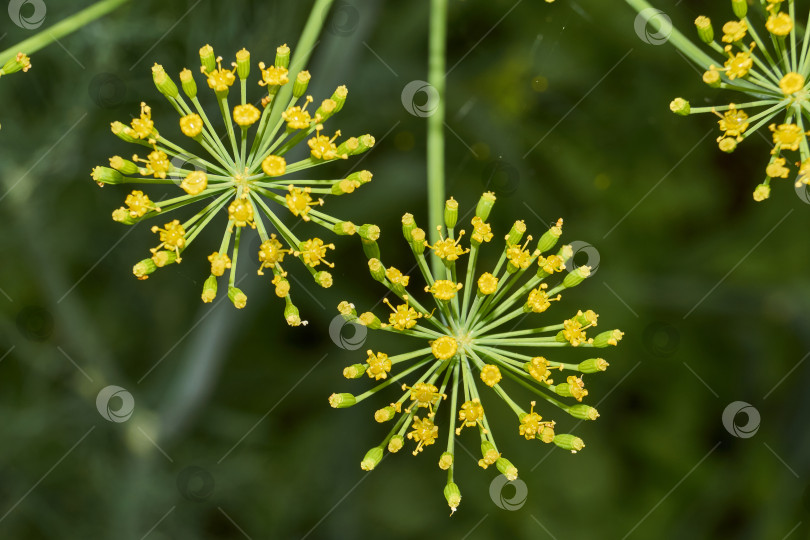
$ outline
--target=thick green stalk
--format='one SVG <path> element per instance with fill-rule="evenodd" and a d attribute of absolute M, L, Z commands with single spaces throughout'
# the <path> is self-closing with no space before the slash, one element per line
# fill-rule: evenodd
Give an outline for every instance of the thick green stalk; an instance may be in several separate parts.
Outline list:
<path fill-rule="evenodd" d="M 429 59 L 428 83 L 435 89 L 438 96 L 438 103 L 436 109 L 428 118 L 427 147 L 427 181 L 429 228 L 429 237 L 433 244 L 439 239 L 437 228 L 442 225 L 445 196 L 444 157 L 445 78 L 446 62 L 447 6 L 447 0 L 431 0 L 430 7 Z M 434 275 L 440 275 L 442 263 L 434 253 L 430 259 Z"/>
<path fill-rule="evenodd" d="M 22 52 L 29 56 L 62 37 L 74 32 L 98 18 L 110 12 L 129 0 L 103 0 L 69 17 L 23 41 L 18 43 L 10 48 L 0 52 L 0 65 L 4 64 L 7 60 L 15 56 L 18 52 Z"/>

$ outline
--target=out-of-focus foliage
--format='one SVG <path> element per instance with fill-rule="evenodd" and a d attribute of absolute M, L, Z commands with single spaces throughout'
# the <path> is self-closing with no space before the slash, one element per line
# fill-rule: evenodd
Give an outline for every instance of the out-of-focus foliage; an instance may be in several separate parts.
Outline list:
<path fill-rule="evenodd" d="M 588 0 L 545 2 L 452 0 L 449 23 L 447 122 L 448 192 L 469 207 L 486 188 L 499 194 L 496 231 L 522 217 L 536 233 L 558 216 L 566 220 L 565 238 L 592 243 L 601 257 L 598 272 L 564 299 L 571 309 L 599 307 L 600 322 L 627 332 L 605 375 L 588 381 L 602 418 L 576 428 L 588 447 L 575 456 L 505 433 L 499 437 L 528 487 L 528 498 L 518 511 L 501 510 L 489 496 L 491 475 L 464 473 L 477 466 L 476 437 L 457 456 L 463 500 L 458 512 L 448 519 L 437 445 L 414 458 L 402 451 L 370 474 L 358 466 L 369 444 L 383 435 L 366 409 L 331 410 L 326 397 L 345 385 L 340 370 L 365 355 L 337 347 L 328 333 L 338 302 L 346 297 L 373 306 L 379 289 L 367 287 L 365 258 L 353 239 L 338 238 L 334 288 L 297 296 L 308 327 L 289 329 L 268 280 L 247 279 L 248 308 L 196 303 L 206 271 L 202 252 L 142 283 L 132 278 L 131 267 L 153 239 L 112 222 L 110 212 L 121 204 L 123 191 L 95 186 L 89 175 L 92 166 L 128 149 L 108 131 L 110 121 L 131 119 L 145 99 L 156 117 L 174 117 L 152 83 L 149 67 L 158 61 L 171 73 L 198 66 L 198 48 L 208 42 L 227 59 L 243 46 L 268 63 L 279 43 L 294 45 L 312 2 L 211 1 L 159 2 L 135 2 L 34 55 L 32 71 L 0 81 L 0 214 L 5 232 L 0 238 L 0 415 L 0 531 L 3 538 L 409 538 L 425 535 L 455 538 L 764 538 L 803 538 L 810 523 L 808 397 L 810 333 L 806 243 L 800 237 L 810 224 L 810 207 L 790 189 L 775 190 L 768 202 L 757 204 L 747 194 L 766 143 L 752 140 L 731 157 L 710 144 L 717 127 L 709 117 L 684 120 L 667 110 L 672 97 L 708 95 L 693 68 L 670 47 L 645 44 L 634 33 L 634 13 L 622 3 Z M 390 246 L 401 245 L 399 219 L 408 210 L 425 224 L 425 119 L 411 115 L 400 102 L 406 83 L 426 79 L 427 3 L 353 0 L 336 4 L 312 59 L 313 95 L 325 95 L 346 82 L 350 95 L 336 125 L 349 133 L 372 132 L 379 144 L 362 162 L 375 179 L 350 197 L 330 201 L 330 210 L 360 223 L 379 223 Z M 120 424 L 103 419 L 96 407 L 97 393 L 109 384 L 124 387 L 136 400 L 133 416 Z M 723 410 L 734 401 L 750 402 L 762 416 L 758 432 L 750 438 L 732 437 L 722 424 Z M 687 33 L 703 2 L 659 5 Z M 63 0 L 47 0 L 47 25 L 80 8 Z M 0 48 L 25 38 L 29 33 L 4 19 Z M 718 4 L 708 14 L 723 22 L 728 6 Z M 379 348 L 383 338 L 369 334 L 368 346 Z M 405 267 L 409 252 L 389 261 Z M 299 272 L 300 288 L 311 282 Z"/>

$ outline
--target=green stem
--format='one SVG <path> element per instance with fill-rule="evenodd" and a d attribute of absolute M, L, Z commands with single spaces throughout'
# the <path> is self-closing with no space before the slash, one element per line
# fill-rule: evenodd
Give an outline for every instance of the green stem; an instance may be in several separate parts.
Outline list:
<path fill-rule="evenodd" d="M 428 82 L 435 90 L 438 96 L 438 104 L 432 115 L 428 117 L 427 138 L 427 182 L 429 225 L 429 238 L 433 244 L 439 239 L 438 228 L 442 225 L 445 196 L 444 156 L 445 78 L 446 64 L 447 0 L 431 0 L 430 7 L 429 58 Z M 442 263 L 434 253 L 430 259 L 434 275 L 440 275 Z"/>
<path fill-rule="evenodd" d="M 103 0 L 65 19 L 25 40 L 16 44 L 10 48 L 0 52 L 0 66 L 20 52 L 30 55 L 59 39 L 79 29 L 100 17 L 110 12 L 129 0 Z"/>
<path fill-rule="evenodd" d="M 673 27 L 669 36 L 668 42 L 677 48 L 695 62 L 706 70 L 712 65 L 717 63 L 708 55 L 699 48 L 679 31 Z M 643 10 L 653 8 L 646 0 L 625 0 L 625 1 L 640 14 Z M 661 23 L 659 18 L 653 18 L 648 23 L 655 26 L 655 30 L 658 31 Z"/>
<path fill-rule="evenodd" d="M 283 105 L 291 102 L 294 83 L 298 74 L 306 65 L 317 42 L 323 25 L 333 0 L 316 0 L 309 15 L 293 53 L 288 70 L 288 78 L 290 82 L 282 87 L 273 99 L 271 115 L 267 118 L 266 125 L 276 126 L 271 133 L 262 132 L 266 124 L 261 124 L 256 136 L 261 139 L 257 147 L 261 149 L 253 157 L 253 161 L 248 166 L 251 171 L 256 170 L 265 156 L 265 151 L 261 151 L 262 147 L 266 148 L 275 134 L 275 130 L 282 125 L 281 114 L 287 108 Z"/>

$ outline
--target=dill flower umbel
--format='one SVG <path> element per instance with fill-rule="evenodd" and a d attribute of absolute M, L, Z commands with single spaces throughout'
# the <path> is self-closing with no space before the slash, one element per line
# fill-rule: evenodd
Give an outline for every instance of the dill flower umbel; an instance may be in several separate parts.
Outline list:
<path fill-rule="evenodd" d="M 581 266 L 560 276 L 574 253 L 568 244 L 554 253 L 553 249 L 561 235 L 562 219 L 543 234 L 535 245 L 531 236 L 524 237 L 526 225 L 518 220 L 505 238 L 500 257 L 493 270 L 479 272 L 476 267 L 481 246 L 495 237 L 487 220 L 496 198 L 486 192 L 479 201 L 468 237 L 463 229 L 456 234 L 459 204 L 452 198 L 447 202 L 445 210 L 446 235 L 428 246 L 425 231 L 418 228 L 411 213 L 402 217 L 403 231 L 423 277 L 432 307 L 416 298 L 418 286 L 398 268 L 383 266 L 377 244 L 365 242 L 370 273 L 402 302 L 396 305 L 385 299 L 390 312 L 381 317 L 367 311 L 358 315 L 354 305 L 344 300 L 337 308 L 345 319 L 371 328 L 406 335 L 418 340 L 410 352 L 399 354 L 368 350 L 359 362 L 344 368 L 343 375 L 350 380 L 367 376 L 378 384 L 361 394 L 335 393 L 328 399 L 333 408 L 350 407 L 393 385 L 404 392 L 394 401 L 374 413 L 376 422 L 394 424 L 381 443 L 366 454 L 360 466 L 369 471 L 379 463 L 386 449 L 394 454 L 412 440 L 414 456 L 446 436 L 446 451 L 439 456 L 439 467 L 449 472 L 444 494 L 453 512 L 462 498 L 454 480 L 455 440 L 464 432 L 478 431 L 482 456 L 478 463 L 484 470 L 492 465 L 510 480 L 517 479 L 517 468 L 500 453 L 486 413 L 494 393 L 515 413 L 515 422 L 506 428 L 512 436 L 553 444 L 575 453 L 585 446 L 576 435 L 557 433 L 555 423 L 537 403 L 513 399 L 503 385 L 506 380 L 535 394 L 538 399 L 582 420 L 595 420 L 598 416 L 596 409 L 582 402 L 587 395 L 585 375 L 604 371 L 609 364 L 600 357 L 588 358 L 577 364 L 563 363 L 537 354 L 541 348 L 575 347 L 586 349 L 615 346 L 624 334 L 616 329 L 590 335 L 599 316 L 591 310 L 571 312 L 569 318 L 551 325 L 544 314 L 565 290 L 579 285 L 590 273 L 590 267 Z M 432 274 L 424 253 L 427 247 L 444 263 L 441 275 Z M 446 423 L 437 420 L 440 407 L 449 400 Z M 465 255 L 469 259 L 464 274 L 456 265 Z M 514 329 L 525 319 L 528 328 Z"/>
<path fill-rule="evenodd" d="M 237 309 L 245 306 L 247 297 L 236 285 L 236 270 L 243 230 L 255 228 L 262 242 L 256 254 L 259 276 L 268 270 L 277 296 L 286 299 L 285 318 L 290 325 L 304 324 L 290 296 L 285 257 L 299 259 L 320 287 L 331 287 L 329 252 L 336 246 L 318 237 L 300 239 L 281 219 L 280 212 L 313 223 L 339 235 L 358 234 L 368 240 L 375 240 L 375 226 L 356 227 L 353 223 L 335 218 L 319 210 L 325 196 L 349 194 L 372 179 L 370 171 L 357 171 L 342 179 L 324 180 L 289 178 L 293 174 L 325 163 L 364 153 L 375 144 L 371 134 L 339 140 L 341 131 L 327 134 L 323 124 L 342 109 L 347 97 L 347 87 L 339 86 L 332 95 L 316 106 L 306 92 L 311 75 L 306 71 L 289 73 L 290 49 L 285 45 L 278 47 L 273 66 L 258 62 L 261 99 L 253 103 L 247 100 L 247 82 L 252 67 L 250 53 L 242 48 L 229 68 L 225 67 L 208 44 L 200 49 L 201 71 L 216 99 L 226 130 L 221 138 L 197 97 L 197 85 L 191 71 L 185 68 L 179 75 L 181 91 L 160 64 L 151 68 L 155 85 L 179 114 L 179 131 L 204 153 L 196 154 L 184 145 L 173 142 L 158 131 L 149 106 L 142 102 L 139 116 L 128 124 L 113 122 L 111 131 L 124 141 L 144 147 L 143 151 L 129 159 L 117 155 L 110 158 L 109 166 L 94 167 L 91 177 L 100 184 L 171 184 L 181 191 L 156 200 L 137 188 L 125 197 L 123 206 L 113 212 L 113 219 L 128 226 L 157 216 L 161 222 L 150 229 L 159 237 L 150 257 L 139 261 L 132 270 L 137 278 L 145 279 L 157 268 L 181 262 L 182 254 L 210 222 L 222 213 L 227 220 L 221 244 L 207 257 L 212 269 L 203 287 L 202 300 L 211 303 L 217 294 L 217 280 L 228 271 L 228 296 Z M 306 140 L 309 155 L 298 161 L 287 163 L 287 152 Z M 198 211 L 186 220 L 169 215 L 188 205 L 197 205 Z M 231 108 L 228 94 L 238 80 L 239 102 Z"/>
<path fill-rule="evenodd" d="M 753 197 L 757 202 L 769 198 L 771 181 L 776 178 L 796 177 L 796 188 L 810 182 L 810 154 L 804 122 L 810 118 L 810 93 L 807 86 L 810 73 L 810 41 L 807 34 L 810 25 L 797 24 L 795 1 L 760 0 L 764 22 L 753 22 L 749 16 L 749 2 L 745 0 L 730 0 L 735 17 L 723 24 L 717 34 L 709 17 L 699 16 L 695 21 L 698 37 L 715 52 L 715 56 L 706 55 L 676 30 L 668 40 L 704 69 L 703 80 L 711 88 L 732 90 L 738 93 L 738 98 L 723 106 L 691 107 L 689 102 L 679 97 L 672 101 L 669 108 L 679 116 L 705 112 L 716 116 L 720 132 L 717 142 L 723 152 L 733 152 L 742 141 L 760 129 L 767 129 L 766 134 L 773 145 L 768 162 L 764 169 L 765 179 L 755 189 Z M 638 9 L 650 8 L 645 1 L 627 0 Z M 798 152 L 799 161 L 795 160 L 794 152 Z"/>

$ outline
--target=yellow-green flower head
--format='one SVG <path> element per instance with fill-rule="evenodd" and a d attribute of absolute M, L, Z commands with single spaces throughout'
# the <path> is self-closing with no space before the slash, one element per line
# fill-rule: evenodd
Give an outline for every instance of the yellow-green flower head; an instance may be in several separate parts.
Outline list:
<path fill-rule="evenodd" d="M 564 346 L 584 350 L 616 346 L 624 334 L 618 330 L 595 332 L 599 316 L 592 310 L 578 310 L 557 324 L 551 324 L 546 313 L 567 289 L 580 285 L 591 273 L 587 266 L 566 272 L 566 264 L 574 254 L 570 245 L 554 248 L 563 231 L 560 219 L 533 244 L 523 221 L 517 221 L 500 246 L 500 261 L 485 271 L 478 271 L 483 244 L 494 239 L 486 220 L 496 198 L 490 193 L 483 195 L 470 225 L 478 232 L 471 234 L 468 247 L 462 244 L 464 233 L 455 221 L 456 200 L 448 202 L 450 227 L 430 249 L 443 262 L 438 276 L 432 273 L 426 257 L 424 237 L 411 214 L 403 216 L 403 236 L 410 245 L 425 284 L 408 286 L 417 276 L 404 276 L 398 269 L 384 265 L 378 248 L 369 259 L 369 270 L 374 280 L 383 284 L 402 304 L 383 299 L 389 308 L 388 321 L 370 312 L 360 313 L 346 300 L 337 307 L 343 318 L 371 328 L 410 337 L 414 344 L 409 352 L 399 354 L 370 350 L 342 371 L 346 379 L 360 381 L 366 373 L 375 386 L 361 393 L 335 393 L 328 399 L 333 408 L 346 408 L 361 402 L 390 387 L 403 390 L 393 403 L 386 397 L 373 415 L 377 423 L 391 423 L 390 432 L 362 459 L 361 468 L 371 471 L 381 460 L 386 449 L 395 454 L 412 440 L 414 456 L 441 439 L 449 441 L 438 462 L 439 469 L 448 471 L 449 503 L 454 509 L 461 500 L 453 476 L 456 437 L 473 430 L 482 441 L 480 466 L 485 469 L 492 465 L 511 480 L 517 479 L 518 469 L 503 457 L 495 444 L 495 429 L 529 440 L 555 445 L 575 453 L 585 447 L 581 438 L 556 432 L 556 421 L 546 417 L 557 407 L 578 419 L 594 420 L 599 416 L 596 409 L 582 402 L 589 398 L 585 375 L 603 372 L 608 365 L 603 358 L 587 358 L 573 364 L 554 357 L 554 350 Z M 514 420 L 505 426 L 492 425 L 486 411 L 495 398 L 504 401 L 514 414 Z M 544 407 L 535 411 L 536 402 L 512 398 L 507 391 L 519 386 L 539 396 Z M 541 357 L 537 349 L 546 349 Z"/>
<path fill-rule="evenodd" d="M 752 134 L 765 127 L 771 130 L 773 145 L 765 170 L 765 179 L 755 189 L 754 198 L 758 202 L 768 198 L 771 179 L 794 177 L 797 187 L 810 182 L 810 177 L 801 173 L 802 165 L 810 161 L 810 148 L 807 138 L 810 121 L 810 90 L 807 79 L 810 74 L 809 26 L 796 24 L 796 17 L 807 20 L 807 6 L 801 15 L 793 2 L 771 0 L 763 1 L 765 18 L 757 18 L 744 0 L 733 0 L 731 4 L 735 18 L 722 23 L 722 34 L 716 40 L 711 21 L 703 15 L 694 20 L 698 36 L 711 50 L 705 53 L 676 30 L 668 40 L 704 69 L 703 80 L 709 87 L 735 91 L 733 102 L 726 105 L 693 107 L 684 99 L 678 98 L 671 102 L 670 108 L 674 113 L 684 116 L 697 113 L 711 113 L 717 116 L 720 133 L 717 143 L 720 150 L 731 153 Z M 787 152 L 799 152 L 791 157 Z M 636 9 L 644 9 L 640 2 Z"/>
<path fill-rule="evenodd" d="M 192 70 L 182 69 L 177 86 L 164 67 L 156 63 L 151 69 L 155 86 L 177 112 L 179 119 L 158 128 L 151 106 L 142 102 L 138 116 L 127 123 L 113 122 L 111 131 L 121 139 L 145 148 L 128 159 L 113 155 L 108 166 L 95 167 L 90 176 L 100 184 L 145 184 L 151 194 L 137 188 L 125 197 L 123 206 L 113 212 L 113 220 L 129 225 L 158 216 L 165 227 L 152 227 L 160 242 L 149 258 L 138 262 L 132 270 L 138 279 L 145 279 L 158 268 L 182 261 L 181 256 L 210 222 L 223 215 L 226 223 L 221 242 L 206 251 L 212 269 L 203 287 L 202 301 L 213 302 L 217 294 L 217 279 L 228 273 L 228 297 L 237 308 L 246 307 L 247 296 L 234 285 L 238 260 L 252 258 L 260 276 L 269 268 L 276 296 L 285 300 L 285 321 L 294 326 L 305 324 L 291 300 L 286 265 L 291 257 L 299 260 L 319 287 L 331 287 L 334 278 L 323 267 L 332 267 L 326 254 L 335 247 L 318 236 L 300 238 L 282 219 L 282 213 L 342 235 L 351 235 L 363 229 L 321 211 L 326 196 L 349 194 L 373 178 L 369 171 L 357 171 L 345 178 L 318 180 L 298 180 L 293 174 L 324 163 L 364 153 L 375 144 L 370 134 L 339 141 L 340 130 L 326 136 L 324 123 L 341 109 L 347 97 L 347 87 L 341 86 L 314 111 L 306 110 L 314 97 L 304 96 L 310 77 L 309 72 L 289 73 L 290 49 L 285 45 L 278 48 L 272 67 L 260 61 L 251 84 L 251 55 L 245 48 L 237 52 L 229 68 L 208 44 L 200 49 L 200 70 L 206 81 L 199 88 L 210 88 L 226 129 L 219 134 L 197 95 L 198 89 Z M 30 66 L 26 56 L 20 55 L 0 71 L 0 75 Z M 258 250 L 245 254 L 247 229 L 256 230 Z M 288 152 L 301 145 L 309 150 L 306 158 L 288 163 Z M 160 216 L 187 206 L 194 206 L 193 215 L 171 219 Z M 259 97 L 248 98 L 248 89 L 262 93 Z M 399 275 L 398 281 L 407 286 L 407 279 Z M 235 106 L 228 100 L 238 94 Z"/>

